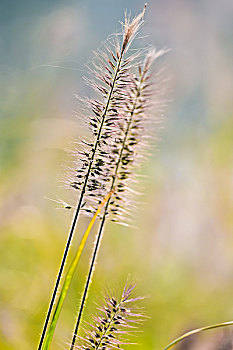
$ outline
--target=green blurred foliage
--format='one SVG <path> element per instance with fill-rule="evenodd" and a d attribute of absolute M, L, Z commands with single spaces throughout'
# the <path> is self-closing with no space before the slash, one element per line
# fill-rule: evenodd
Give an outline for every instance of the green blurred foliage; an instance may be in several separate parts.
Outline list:
<path fill-rule="evenodd" d="M 232 27 L 233 7 L 231 1 L 225 0 L 221 4 L 217 1 L 161 1 L 149 4 L 143 34 L 149 34 L 149 41 L 159 46 L 170 46 L 173 50 L 169 57 L 173 100 L 169 105 L 158 151 L 154 151 L 149 161 L 140 172 L 148 176 L 142 185 L 143 197 L 135 214 L 134 228 L 127 228 L 108 223 L 106 227 L 84 317 L 89 321 L 104 289 L 122 287 L 129 273 L 137 282 L 137 294 L 150 296 L 141 303 L 149 317 L 137 335 L 138 347 L 145 349 L 160 349 L 172 339 L 190 328 L 233 319 L 232 291 L 233 287 L 233 164 L 232 65 Z M 2 54 L 0 60 L 0 143 L 0 264 L 1 268 L 0 291 L 0 348 L 6 350 L 36 348 L 73 212 L 55 208 L 60 205 L 47 199 L 62 199 L 75 206 L 78 194 L 64 187 L 71 159 L 64 149 L 73 149 L 72 138 L 83 137 L 87 132 L 74 115 L 77 108 L 74 93 L 90 93 L 80 78 L 84 72 L 84 65 L 90 54 L 118 25 L 125 7 L 137 13 L 142 6 L 141 1 L 111 2 L 111 6 L 106 6 L 106 1 L 96 2 L 25 1 L 12 8 L 8 1 L 2 1 L 0 47 Z M 52 349 L 63 348 L 70 339 L 93 245 L 95 228 L 79 267 L 61 315 Z M 81 218 L 74 243 L 72 253 L 88 223 L 88 218 Z M 207 343 L 214 332 L 207 334 Z"/>

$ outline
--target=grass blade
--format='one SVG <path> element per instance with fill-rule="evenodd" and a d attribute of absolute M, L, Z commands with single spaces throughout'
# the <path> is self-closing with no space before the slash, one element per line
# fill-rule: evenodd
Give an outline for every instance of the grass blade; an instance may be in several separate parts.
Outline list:
<path fill-rule="evenodd" d="M 229 321 L 229 322 L 220 323 L 204 327 L 196 329 L 193 330 L 188 332 L 177 338 L 173 341 L 167 346 L 162 350 L 169 350 L 179 343 L 183 340 L 192 335 L 200 333 L 204 331 L 227 326 L 233 325 L 233 321 Z"/>
<path fill-rule="evenodd" d="M 50 326 L 49 326 L 45 339 L 42 349 L 44 350 L 48 350 L 50 346 L 52 339 L 56 326 L 62 307 L 64 301 L 71 281 L 75 272 L 77 266 L 84 248 L 86 242 L 92 228 L 99 214 L 103 207 L 112 195 L 113 191 L 111 191 L 104 199 L 100 204 L 96 212 L 88 226 L 88 227 L 84 234 L 77 251 L 75 256 L 73 260 L 65 277 L 65 279 L 59 296 L 55 307 Z"/>

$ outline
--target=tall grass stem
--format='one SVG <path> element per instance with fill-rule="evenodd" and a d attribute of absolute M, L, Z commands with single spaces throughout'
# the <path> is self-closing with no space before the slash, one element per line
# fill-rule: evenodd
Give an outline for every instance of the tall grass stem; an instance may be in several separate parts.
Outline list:
<path fill-rule="evenodd" d="M 82 202 L 83 196 L 85 191 L 82 191 L 76 211 L 73 220 L 66 244 L 61 263 L 57 277 L 54 289 L 52 295 L 47 313 L 44 324 L 39 344 L 38 349 L 39 350 L 41 350 L 43 345 L 44 340 L 49 322 L 53 307 L 57 294 L 64 268 L 69 251 L 73 236 L 75 228 L 77 223 L 78 217 Z"/>
<path fill-rule="evenodd" d="M 44 350 L 48 350 L 50 346 L 52 339 L 56 326 L 68 289 L 72 279 L 77 267 L 79 261 L 85 245 L 93 226 L 100 212 L 107 201 L 111 197 L 112 193 L 111 191 L 104 199 L 100 204 L 96 212 L 88 226 L 86 230 L 80 243 L 75 256 L 69 268 L 64 280 L 58 300 L 55 307 L 50 325 L 46 334 L 42 349 Z"/>

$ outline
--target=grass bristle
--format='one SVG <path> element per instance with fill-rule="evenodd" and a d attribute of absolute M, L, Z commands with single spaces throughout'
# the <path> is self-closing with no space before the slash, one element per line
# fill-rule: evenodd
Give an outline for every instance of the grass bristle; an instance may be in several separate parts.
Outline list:
<path fill-rule="evenodd" d="M 131 285 L 126 285 L 121 296 L 117 298 L 116 296 L 104 297 L 104 304 L 99 308 L 99 315 L 93 317 L 93 324 L 88 323 L 87 327 L 84 331 L 85 335 L 82 337 L 78 337 L 78 343 L 76 348 L 82 350 L 96 349 L 104 350 L 116 348 L 121 349 L 122 344 L 130 344 L 126 338 L 133 330 L 135 331 L 139 322 L 141 322 L 144 316 L 135 306 L 135 304 L 140 298 L 135 298 L 131 295 L 135 287 Z"/>

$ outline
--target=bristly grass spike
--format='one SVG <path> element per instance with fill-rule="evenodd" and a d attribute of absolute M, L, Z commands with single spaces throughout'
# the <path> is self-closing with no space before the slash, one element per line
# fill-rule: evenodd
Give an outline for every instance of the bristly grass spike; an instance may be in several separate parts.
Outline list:
<path fill-rule="evenodd" d="M 132 294 L 136 285 L 126 283 L 123 290 L 122 294 L 118 297 L 112 293 L 104 297 L 102 306 L 98 307 L 99 314 L 93 317 L 93 323 L 87 322 L 84 331 L 84 336 L 78 336 L 79 341 L 76 348 L 82 350 L 91 350 L 89 349 L 97 350 L 97 349 L 101 350 L 116 349 L 114 348 L 122 349 L 122 345 L 133 344 L 125 337 L 136 331 L 138 324 L 142 322 L 144 318 L 144 316 L 140 309 L 136 306 L 136 302 L 143 299 L 143 297 L 138 297 L 134 298 Z"/>
<path fill-rule="evenodd" d="M 113 50 L 110 45 L 105 44 L 105 50 L 97 51 L 95 56 L 96 62 L 90 70 L 92 77 L 88 79 L 89 84 L 93 87 L 96 92 L 98 97 L 93 99 L 82 98 L 85 105 L 89 108 L 87 120 L 93 136 L 90 142 L 84 144 L 83 150 L 78 150 L 79 163 L 76 169 L 74 179 L 71 183 L 71 187 L 79 191 L 79 198 L 62 258 L 58 274 L 45 320 L 38 348 L 38 350 L 41 350 L 53 307 L 58 291 L 63 273 L 64 268 L 70 248 L 79 215 L 81 209 L 92 215 L 96 205 L 101 202 L 109 191 L 109 187 L 114 169 L 114 159 L 118 151 L 119 139 L 122 133 L 124 113 L 124 101 L 128 97 L 130 84 L 128 65 L 135 59 L 135 55 L 125 57 L 132 40 L 135 36 L 141 24 L 142 26 L 144 11 L 131 21 L 125 17 L 125 22 L 123 25 L 122 40 L 122 44 L 119 43 L 119 37 L 117 34 L 112 44 Z"/>

